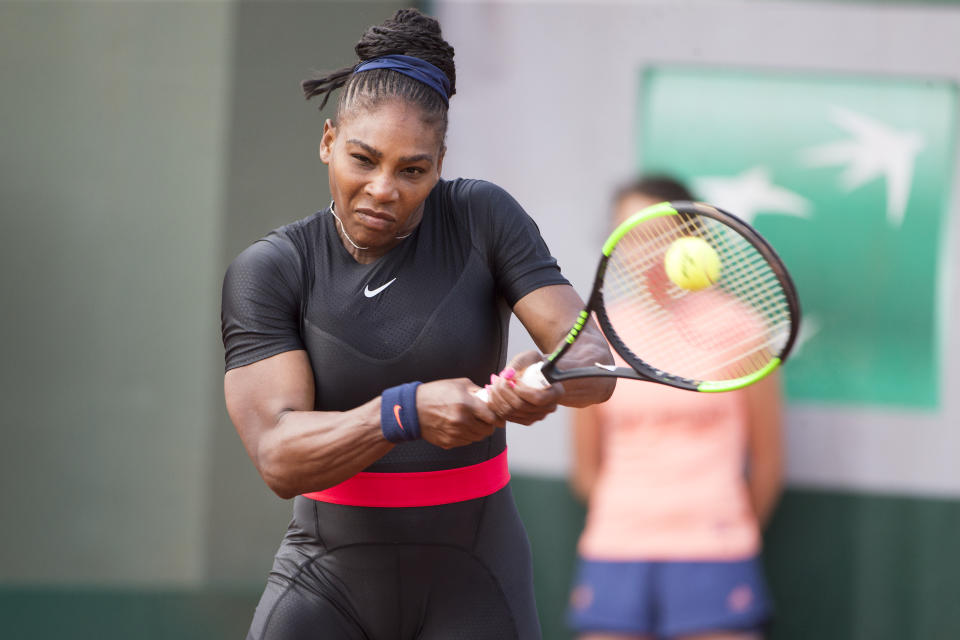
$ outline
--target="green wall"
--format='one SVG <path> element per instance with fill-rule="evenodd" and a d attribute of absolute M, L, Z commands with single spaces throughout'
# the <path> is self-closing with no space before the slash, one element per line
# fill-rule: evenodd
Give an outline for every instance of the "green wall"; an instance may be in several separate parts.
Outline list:
<path fill-rule="evenodd" d="M 258 592 L 228 588 L 181 588 L 177 589 L 100 587 L 20 587 L 0 587 L 0 615 L 4 623 L 3 638 L 12 640 L 62 639 L 83 640 L 238 640 L 244 637 L 259 596 Z"/>

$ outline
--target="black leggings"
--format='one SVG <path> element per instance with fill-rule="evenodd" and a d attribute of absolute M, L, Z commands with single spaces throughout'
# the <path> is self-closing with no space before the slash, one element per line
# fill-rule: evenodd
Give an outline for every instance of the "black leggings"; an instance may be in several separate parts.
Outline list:
<path fill-rule="evenodd" d="M 248 640 L 508 640 L 533 640 L 541 638 L 533 591 L 529 544 L 508 486 L 484 498 L 442 506 L 386 509 L 335 505 L 298 497 L 294 500 L 294 518 L 281 545 L 248 634 Z"/>

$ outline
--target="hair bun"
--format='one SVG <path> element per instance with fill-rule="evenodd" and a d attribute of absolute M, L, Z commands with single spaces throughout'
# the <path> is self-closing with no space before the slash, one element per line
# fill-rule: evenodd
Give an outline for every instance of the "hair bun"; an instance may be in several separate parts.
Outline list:
<path fill-rule="evenodd" d="M 456 93 L 455 80 L 454 49 L 442 38 L 440 25 L 437 20 L 420 12 L 416 9 L 400 9 L 390 18 L 380 25 L 372 26 L 365 32 L 355 47 L 355 52 L 361 62 L 387 55 L 406 55 L 418 58 L 432 64 L 442 70 L 450 82 L 450 97 Z"/>
<path fill-rule="evenodd" d="M 436 34 L 441 32 L 438 21 L 430 17 L 425 15 L 418 10 L 412 9 L 401 9 L 397 11 L 393 17 L 393 21 L 399 24 L 404 24 L 408 23 L 423 28 L 423 30 Z"/>
<path fill-rule="evenodd" d="M 301 83 L 302 92 L 307 99 L 323 96 L 319 109 L 324 108 L 333 92 L 344 87 L 337 109 L 337 119 L 341 116 L 345 105 L 374 104 L 382 95 L 401 97 L 420 105 L 426 114 L 440 123 L 442 134 L 446 133 L 449 98 L 456 93 L 455 80 L 454 49 L 443 39 L 438 21 L 414 9 L 400 9 L 380 25 L 368 27 L 354 49 L 361 63 L 389 55 L 402 55 L 416 58 L 435 67 L 446 77 L 447 83 L 437 76 L 432 79 L 440 88 L 413 75 L 407 83 L 396 80 L 406 75 L 377 67 L 357 75 L 355 65 L 324 74 L 315 74 Z"/>

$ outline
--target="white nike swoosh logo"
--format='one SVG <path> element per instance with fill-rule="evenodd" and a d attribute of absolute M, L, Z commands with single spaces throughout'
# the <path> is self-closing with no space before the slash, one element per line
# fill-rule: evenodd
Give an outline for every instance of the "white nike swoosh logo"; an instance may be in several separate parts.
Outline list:
<path fill-rule="evenodd" d="M 612 372 L 616 371 L 617 367 L 614 365 L 610 365 L 599 363 L 594 363 L 594 366 L 604 369 L 608 371 Z"/>
<path fill-rule="evenodd" d="M 397 278 L 396 277 L 391 280 L 385 284 L 375 289 L 371 290 L 368 284 L 364 290 L 364 295 L 369 298 L 371 298 L 377 295 L 391 285 Z"/>

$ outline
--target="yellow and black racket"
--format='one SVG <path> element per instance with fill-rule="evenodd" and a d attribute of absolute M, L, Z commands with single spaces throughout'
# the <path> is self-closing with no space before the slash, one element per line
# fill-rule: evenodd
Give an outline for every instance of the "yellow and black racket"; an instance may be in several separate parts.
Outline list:
<path fill-rule="evenodd" d="M 663 202 L 641 210 L 619 225 L 605 241 L 589 301 L 561 345 L 542 362 L 528 368 L 520 377 L 528 386 L 545 387 L 551 382 L 583 377 L 610 376 L 655 382 L 693 391 L 718 392 L 742 388 L 767 376 L 787 359 L 796 338 L 800 319 L 800 305 L 792 279 L 776 252 L 751 226 L 727 212 L 702 202 Z M 600 364 L 569 369 L 561 368 L 563 356 L 576 341 L 591 313 L 595 314 L 604 335 L 620 359 L 619 366 Z"/>

